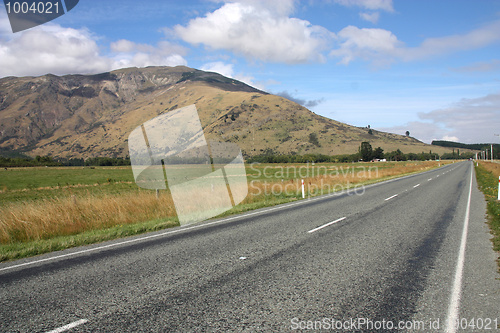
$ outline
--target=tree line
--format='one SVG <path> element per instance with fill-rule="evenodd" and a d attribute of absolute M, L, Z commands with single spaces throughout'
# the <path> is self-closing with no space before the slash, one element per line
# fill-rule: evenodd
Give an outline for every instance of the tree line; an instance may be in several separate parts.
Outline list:
<path fill-rule="evenodd" d="M 266 150 L 262 155 L 246 156 L 245 161 L 249 163 L 257 162 L 262 163 L 320 163 L 324 162 L 337 163 L 345 163 L 363 161 L 381 160 L 385 159 L 388 161 L 428 160 L 451 159 L 465 159 L 474 158 L 475 154 L 471 152 L 460 152 L 459 148 L 455 149 L 450 153 L 440 155 L 431 151 L 418 153 L 403 153 L 400 149 L 390 152 L 385 152 L 380 146 L 374 149 L 369 142 L 362 142 L 357 153 L 353 154 L 334 155 L 312 154 L 299 155 L 295 154 L 285 155 L 276 153 L 270 149 Z M 34 158 L 28 156 L 16 157 L 6 157 L 0 156 L 0 167 L 22 167 L 45 166 L 123 166 L 132 165 L 129 157 L 124 158 L 98 157 L 85 159 L 81 158 L 74 158 L 66 159 L 62 158 L 56 159 L 50 156 L 37 156 Z"/>
<path fill-rule="evenodd" d="M 296 155 L 282 155 L 269 151 L 263 154 L 250 157 L 246 159 L 247 163 L 257 162 L 264 163 L 303 163 L 310 162 L 319 163 L 323 162 L 346 163 L 362 161 L 385 160 L 389 161 L 407 161 L 411 160 L 418 161 L 448 159 L 465 159 L 474 158 L 475 154 L 471 152 L 461 152 L 457 149 L 451 153 L 439 154 L 431 151 L 418 153 L 404 153 L 399 149 L 389 152 L 385 152 L 380 146 L 374 149 L 369 142 L 362 142 L 356 154 L 331 155 L 316 154 Z"/>
<path fill-rule="evenodd" d="M 4 168 L 7 167 L 19 167 L 52 166 L 125 166 L 131 164 L 129 158 L 120 158 L 100 157 L 88 158 L 90 159 L 77 158 L 63 159 L 65 158 L 55 159 L 50 156 L 37 156 L 34 158 L 28 156 L 18 157 L 6 157 L 0 156 L 0 167 Z"/>

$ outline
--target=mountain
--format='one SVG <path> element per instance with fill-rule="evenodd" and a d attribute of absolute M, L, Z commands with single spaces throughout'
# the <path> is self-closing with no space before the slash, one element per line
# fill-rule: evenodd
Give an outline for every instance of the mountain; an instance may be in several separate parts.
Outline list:
<path fill-rule="evenodd" d="M 317 115 L 302 106 L 282 97 L 266 93 L 233 79 L 214 73 L 179 66 L 171 67 L 128 68 L 95 75 L 74 75 L 56 76 L 50 74 L 38 77 L 8 77 L 0 79 L 0 153 L 21 152 L 31 156 L 44 155 L 68 158 L 106 156 L 115 157 L 128 155 L 127 138 L 131 131 L 144 122 L 166 112 L 191 104 L 196 104 L 206 136 L 238 144 L 246 156 L 268 153 L 297 154 L 320 153 L 330 155 L 355 153 L 362 141 L 369 141 L 374 148 L 380 146 L 386 151 L 401 149 L 404 153 L 428 151 L 443 153 L 452 149 L 425 144 L 413 138 L 370 129 L 355 127 Z"/>

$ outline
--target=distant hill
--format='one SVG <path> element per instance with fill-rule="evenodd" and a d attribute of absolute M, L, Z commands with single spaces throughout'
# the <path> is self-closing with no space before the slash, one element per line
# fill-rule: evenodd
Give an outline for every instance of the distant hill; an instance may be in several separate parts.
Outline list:
<path fill-rule="evenodd" d="M 492 148 L 490 143 L 488 143 L 468 144 L 442 140 L 436 140 L 431 142 L 431 145 L 450 148 L 458 148 L 474 150 L 483 150 Z M 494 150 L 500 150 L 500 144 L 493 144 Z"/>
<path fill-rule="evenodd" d="M 317 115 L 300 105 L 287 99 L 261 91 L 236 80 L 218 74 L 180 66 L 166 67 L 129 68 L 96 75 L 76 75 L 56 76 L 50 74 L 38 77 L 8 77 L 0 79 L 0 153 L 12 155 L 21 154 L 70 158 L 111 157 L 125 157 L 128 153 L 127 138 L 131 131 L 144 122 L 166 112 L 192 104 L 196 104 L 206 136 L 238 144 L 247 157 L 265 153 L 276 154 L 317 154 L 334 155 L 356 153 L 362 141 L 369 141 L 374 148 L 380 146 L 387 152 L 400 149 L 405 153 L 435 152 L 441 154 L 452 151 L 448 148 L 425 144 L 414 138 L 349 125 Z"/>

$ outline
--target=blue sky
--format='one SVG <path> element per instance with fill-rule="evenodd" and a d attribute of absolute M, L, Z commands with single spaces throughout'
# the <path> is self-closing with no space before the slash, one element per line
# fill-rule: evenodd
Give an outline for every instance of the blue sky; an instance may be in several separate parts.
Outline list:
<path fill-rule="evenodd" d="M 16 34 L 12 33 L 4 7 L 0 4 L 0 77 L 53 74 L 96 73 L 124 67 L 158 65 L 184 65 L 195 68 L 214 71 L 243 81 L 263 90 L 294 99 L 318 114 L 357 126 L 369 126 L 373 128 L 403 134 L 409 129 L 412 136 L 429 143 L 435 139 L 446 139 L 469 143 L 480 142 L 499 142 L 495 134 L 500 133 L 500 1 L 441 0 L 437 1 L 395 0 L 281 0 L 187 1 L 82 0 L 73 10 L 52 22 Z"/>

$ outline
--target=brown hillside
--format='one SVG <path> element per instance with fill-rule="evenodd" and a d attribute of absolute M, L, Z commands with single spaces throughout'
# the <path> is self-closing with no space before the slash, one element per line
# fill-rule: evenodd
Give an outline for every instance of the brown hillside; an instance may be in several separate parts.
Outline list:
<path fill-rule="evenodd" d="M 247 156 L 271 152 L 278 154 L 296 154 L 319 153 L 333 155 L 356 152 L 362 141 L 369 141 L 374 148 L 380 146 L 387 152 L 400 148 L 404 153 L 428 151 L 443 153 L 451 149 L 427 145 L 413 138 L 373 130 L 373 135 L 368 134 L 368 129 L 355 127 L 320 116 L 285 98 L 265 93 L 240 82 L 215 73 L 205 72 L 181 66 L 169 67 L 130 68 L 96 75 L 80 75 L 28 77 L 19 78 L 11 77 L 0 79 L 0 151 L 17 151 L 32 155 L 51 155 L 57 157 L 67 157 L 124 156 L 128 154 L 127 137 L 134 128 L 155 116 L 186 105 L 196 104 L 207 137 L 220 137 L 225 141 L 237 143 Z M 310 139 L 316 135 L 317 141 Z"/>

